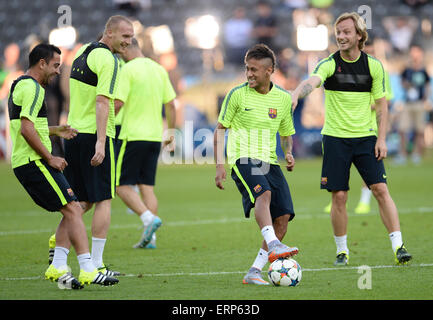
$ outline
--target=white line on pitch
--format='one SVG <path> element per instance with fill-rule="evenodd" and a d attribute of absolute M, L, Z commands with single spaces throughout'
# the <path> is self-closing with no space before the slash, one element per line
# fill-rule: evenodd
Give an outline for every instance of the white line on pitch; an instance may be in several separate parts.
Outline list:
<path fill-rule="evenodd" d="M 215 276 L 222 275 L 239 274 L 243 274 L 247 271 L 222 271 L 220 272 L 204 272 L 190 273 L 186 272 L 172 273 L 146 274 L 127 274 L 123 276 L 120 276 L 120 278 L 125 277 L 161 277 L 184 276 Z M 302 271 L 305 272 L 313 272 L 336 271 L 341 271 L 357 269 L 362 266 L 352 266 L 350 267 L 344 267 L 322 268 L 303 268 Z M 411 264 L 407 266 L 387 265 L 367 266 L 373 269 L 398 268 L 406 268 L 429 267 L 433 267 L 433 263 L 431 264 L 424 264 Z M 41 276 L 35 276 L 33 277 L 9 278 L 0 278 L 0 281 L 11 281 L 30 280 L 34 280 L 41 279 Z"/>
<path fill-rule="evenodd" d="M 179 226 L 192 226 L 196 225 L 219 224 L 232 223 L 247 222 L 251 220 L 243 218 L 220 218 L 222 219 L 202 220 L 192 220 L 174 221 L 170 221 L 163 224 L 168 227 Z M 56 230 L 52 229 L 26 230 L 0 231 L 0 236 L 41 233 L 51 233 Z M 419 207 L 417 208 L 405 208 L 399 209 L 399 214 L 428 213 L 433 213 L 433 207 Z M 324 219 L 329 219 L 329 214 L 313 214 L 303 213 L 295 216 L 297 220 L 312 219 L 317 219 L 315 218 Z M 124 229 L 135 228 L 139 229 L 143 227 L 138 223 L 137 224 L 115 225 L 111 225 L 109 229 Z M 349 214 L 350 217 L 360 217 L 373 216 L 379 214 L 374 211 L 368 214 Z M 297 210 L 301 212 L 306 210 Z M 90 227 L 86 229 L 90 230 Z"/>

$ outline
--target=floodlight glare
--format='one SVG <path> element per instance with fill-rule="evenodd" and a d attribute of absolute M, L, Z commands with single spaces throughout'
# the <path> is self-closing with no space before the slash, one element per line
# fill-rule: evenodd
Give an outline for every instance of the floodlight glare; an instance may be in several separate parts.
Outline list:
<path fill-rule="evenodd" d="M 160 55 L 172 52 L 174 51 L 174 47 L 172 34 L 168 25 L 162 25 L 160 26 L 152 27 L 148 27 L 146 30 L 148 33 L 152 42 L 153 49 L 155 54 Z"/>
<path fill-rule="evenodd" d="M 297 28 L 297 45 L 299 50 L 304 51 L 322 51 L 328 49 L 328 30 L 326 26 L 321 24 L 316 27 L 307 27 L 303 25 L 299 25 Z"/>
<path fill-rule="evenodd" d="M 204 15 L 199 17 L 192 17 L 187 19 L 185 23 L 185 35 L 189 44 L 192 46 L 203 49 L 213 49 L 217 45 L 218 41 L 219 31 L 220 28 L 217 19 L 211 15 Z"/>
<path fill-rule="evenodd" d="M 67 27 L 63 27 L 54 29 L 50 32 L 49 37 L 49 43 L 59 47 L 71 48 L 74 46 L 76 39 L 77 36 L 75 28 L 73 26 L 69 26 Z"/>

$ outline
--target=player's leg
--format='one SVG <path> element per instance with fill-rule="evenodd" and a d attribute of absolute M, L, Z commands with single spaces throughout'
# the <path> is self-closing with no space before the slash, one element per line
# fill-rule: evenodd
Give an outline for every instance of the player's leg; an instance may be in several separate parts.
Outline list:
<path fill-rule="evenodd" d="M 331 210 L 330 214 L 336 248 L 336 252 L 337 256 L 334 265 L 338 266 L 348 264 L 349 256 L 349 250 L 347 244 L 347 225 L 348 221 L 346 204 L 347 202 L 347 192 L 349 188 L 350 167 L 352 162 L 353 144 L 354 139 L 345 139 L 332 137 L 324 135 L 322 140 L 323 158 L 321 181 L 321 189 L 324 189 L 332 193 L 331 202 Z"/>
<path fill-rule="evenodd" d="M 154 191 L 154 185 L 139 184 L 138 187 L 141 196 L 144 203 L 150 212 L 154 214 L 154 215 L 158 215 L 158 200 Z M 156 248 L 156 233 L 154 232 L 152 236 L 151 241 L 147 244 L 145 248 L 149 248 L 153 249 Z"/>
<path fill-rule="evenodd" d="M 355 213 L 358 214 L 364 214 L 369 213 L 371 209 L 370 206 L 371 194 L 372 194 L 371 190 L 367 187 L 364 181 L 363 181 L 361 190 L 361 194 L 360 199 L 355 209 Z"/>
<path fill-rule="evenodd" d="M 270 165 L 254 159 L 240 158 L 232 168 L 232 177 L 242 195 L 243 205 L 245 216 L 249 218 L 250 210 L 254 207 L 255 218 L 264 239 L 268 247 L 268 259 L 271 263 L 276 259 L 290 256 L 299 253 L 296 247 L 291 248 L 281 243 L 276 236 L 272 223 L 270 208 L 272 195 L 271 190 L 271 186 L 265 176 L 269 171 Z"/>
<path fill-rule="evenodd" d="M 383 161 L 377 161 L 374 154 L 374 146 L 376 142 L 376 137 L 368 137 L 363 143 L 359 145 L 359 149 L 355 158 L 354 163 L 363 179 L 370 188 L 373 195 L 377 200 L 380 214 L 383 223 L 388 232 L 391 243 L 392 249 L 396 257 L 397 263 L 404 263 L 410 260 L 411 256 L 404 247 L 401 234 L 397 207 L 396 206 L 389 192 L 386 181 L 386 174 Z"/>

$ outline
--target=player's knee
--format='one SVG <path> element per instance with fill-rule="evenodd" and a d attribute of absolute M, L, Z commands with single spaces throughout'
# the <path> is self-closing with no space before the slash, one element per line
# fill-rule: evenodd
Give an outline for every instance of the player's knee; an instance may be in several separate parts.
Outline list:
<path fill-rule="evenodd" d="M 370 188 L 375 198 L 379 201 L 388 197 L 389 193 L 386 183 L 378 183 L 370 186 Z"/>
<path fill-rule="evenodd" d="M 338 207 L 344 207 L 346 206 L 347 198 L 347 192 L 345 191 L 334 191 L 332 197 L 333 205 L 337 206 Z"/>

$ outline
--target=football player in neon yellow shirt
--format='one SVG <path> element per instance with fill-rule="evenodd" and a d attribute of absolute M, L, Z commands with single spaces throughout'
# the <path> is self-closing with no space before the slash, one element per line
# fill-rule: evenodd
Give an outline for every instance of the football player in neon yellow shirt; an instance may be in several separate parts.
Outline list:
<path fill-rule="evenodd" d="M 138 215 L 143 223 L 144 230 L 141 239 L 133 248 L 155 248 L 155 232 L 162 225 L 162 220 L 157 216 L 158 204 L 154 189 L 157 166 L 162 143 L 164 147 L 169 146 L 168 151 L 173 151 L 174 142 L 170 140 L 163 140 L 163 128 L 162 109 L 164 105 L 167 118 L 168 129 L 175 129 L 175 110 L 174 101 L 176 94 L 168 76 L 168 72 L 159 64 L 151 59 L 144 56 L 136 39 L 133 39 L 131 44 L 121 56 L 126 62 L 122 69 L 119 89 L 116 98 L 116 104 L 123 113 L 119 138 L 122 142 L 117 161 L 117 193 L 127 206 Z M 133 186 L 138 186 L 141 196 L 135 191 Z"/>
<path fill-rule="evenodd" d="M 82 289 L 84 284 L 112 285 L 118 283 L 117 279 L 107 277 L 97 270 L 91 258 L 85 226 L 82 217 L 83 211 L 74 193 L 62 172 L 68 164 L 66 160 L 51 154 L 52 149 L 49 135 L 57 135 L 66 139 L 76 138 L 77 131 L 69 126 L 59 126 L 49 127 L 47 119 L 47 109 L 44 98 L 45 92 L 44 88 L 54 76 L 60 74 L 60 49 L 52 45 L 44 44 L 39 44 L 29 53 L 29 68 L 25 74 L 14 81 L 11 87 L 8 102 L 8 108 L 10 120 L 11 137 L 13 145 L 11 162 L 15 175 L 37 205 L 51 212 L 60 211 L 63 217 L 56 231 L 57 241 L 54 251 L 53 260 L 45 273 L 45 278 L 60 282 L 63 287 L 71 289 Z M 67 258 L 71 244 L 74 246 L 80 267 L 79 280 L 75 279 L 71 274 L 67 264 Z"/>
<path fill-rule="evenodd" d="M 231 175 L 241 193 L 245 217 L 249 218 L 251 209 L 254 208 L 255 218 L 264 239 L 261 247 L 253 264 L 243 279 L 244 284 L 269 285 L 262 277 L 261 271 L 268 261 L 272 262 L 279 258 L 289 257 L 298 253 L 298 247 L 289 247 L 281 243 L 286 233 L 288 222 L 293 219 L 295 215 L 289 187 L 279 165 L 276 153 L 276 136 L 278 131 L 281 138 L 281 142 L 289 171 L 293 170 L 295 162 L 292 152 L 292 136 L 295 132 L 292 116 L 291 105 L 291 97 L 289 93 L 271 82 L 270 78 L 275 68 L 275 56 L 272 50 L 264 44 L 259 44 L 249 49 L 245 57 L 246 75 L 248 81 L 234 88 L 228 93 L 223 102 L 214 135 L 214 154 L 216 162 L 216 171 L 215 182 L 218 189 L 224 189 L 223 184 L 226 178 L 226 173 L 224 165 L 224 138 L 226 129 L 229 129 L 227 149 L 228 161 L 231 171 Z"/>
<path fill-rule="evenodd" d="M 388 232 L 397 264 L 407 263 L 412 257 L 403 244 L 397 209 L 386 184 L 386 175 L 383 160 L 387 155 L 386 137 L 388 114 L 388 107 L 385 96 L 386 91 L 384 70 L 380 61 L 362 51 L 368 36 L 365 22 L 356 12 L 340 14 L 334 25 L 335 34 L 339 50 L 319 62 L 312 74 L 297 87 L 293 93 L 293 106 L 296 107 L 298 99 L 304 98 L 314 89 L 324 83 L 325 93 L 325 123 L 322 130 L 323 138 L 323 160 L 321 182 L 321 188 L 332 193 L 331 219 L 337 250 L 337 258 L 334 265 L 347 265 L 349 258 L 349 250 L 347 246 L 347 213 L 346 206 L 351 163 L 354 163 L 367 186 L 372 190 L 373 195 L 377 199 L 382 220 Z M 377 130 L 372 120 L 371 97 L 374 99 L 377 118 Z"/>

